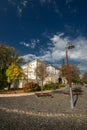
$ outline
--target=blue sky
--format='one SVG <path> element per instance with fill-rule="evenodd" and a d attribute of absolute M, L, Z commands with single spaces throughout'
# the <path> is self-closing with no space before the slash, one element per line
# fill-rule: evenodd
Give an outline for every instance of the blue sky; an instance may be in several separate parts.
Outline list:
<path fill-rule="evenodd" d="M 85 0 L 0 0 L 0 41 L 6 43 L 4 44 L 9 45 L 15 47 L 25 59 L 26 62 L 30 60 L 31 59 L 39 58 L 39 59 L 52 64 L 59 66 L 62 64 L 62 60 L 65 59 L 65 49 L 67 42 L 70 42 L 75 45 L 75 49 L 69 51 L 69 62 L 72 63 L 77 64 L 80 68 L 82 73 L 87 71 L 87 17 L 87 1 Z"/>

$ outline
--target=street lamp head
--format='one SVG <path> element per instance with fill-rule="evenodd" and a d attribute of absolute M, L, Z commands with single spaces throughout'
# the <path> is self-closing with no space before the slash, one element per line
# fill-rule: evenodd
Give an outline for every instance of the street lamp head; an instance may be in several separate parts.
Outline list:
<path fill-rule="evenodd" d="M 66 46 L 66 49 L 71 49 L 75 48 L 75 46 L 69 42 L 68 42 Z"/>

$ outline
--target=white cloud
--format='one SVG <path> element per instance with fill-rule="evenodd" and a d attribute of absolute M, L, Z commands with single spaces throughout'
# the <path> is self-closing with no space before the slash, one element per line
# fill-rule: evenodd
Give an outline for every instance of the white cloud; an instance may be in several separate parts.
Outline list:
<path fill-rule="evenodd" d="M 42 4 L 46 3 L 50 3 L 55 0 L 40 0 L 41 5 Z"/>
<path fill-rule="evenodd" d="M 9 3 L 13 5 L 16 5 L 16 1 L 14 0 L 8 0 Z"/>
<path fill-rule="evenodd" d="M 43 53 L 45 53 L 45 54 L 41 56 L 37 57 L 40 59 L 44 61 L 51 61 L 52 60 L 52 56 L 50 51 L 47 51 Z"/>
<path fill-rule="evenodd" d="M 67 8 L 68 8 L 70 13 L 74 15 L 72 16 L 76 16 L 76 13 L 79 11 L 77 10 L 79 9 L 75 8 L 76 7 L 71 4 L 74 3 L 75 0 L 67 0 L 65 1 Z"/>
<path fill-rule="evenodd" d="M 62 36 L 64 35 L 64 33 L 61 33 L 61 34 L 55 35 L 50 39 L 52 42 L 53 45 L 54 45 L 53 52 L 54 50 L 64 50 L 64 47 L 68 40 L 67 38 L 63 38 Z M 62 37 L 62 38 L 61 37 Z"/>
<path fill-rule="evenodd" d="M 35 48 L 38 42 L 39 43 L 40 42 L 39 39 L 35 39 L 37 40 L 34 39 L 32 40 L 31 41 L 31 48 Z"/>
<path fill-rule="evenodd" d="M 72 3 L 73 0 L 66 0 L 66 4 Z"/>
<path fill-rule="evenodd" d="M 35 55 L 33 54 L 28 54 L 20 57 L 24 58 L 25 62 L 28 62 L 34 59 L 35 59 L 39 58 Z"/>
<path fill-rule="evenodd" d="M 74 40 L 73 41 L 74 45 L 75 43 L 75 49 L 73 50 L 73 54 L 71 54 L 71 58 L 78 60 L 84 61 L 87 60 L 87 39 L 84 37 L 80 36 L 78 37 Z"/>
<path fill-rule="evenodd" d="M 22 13 L 23 11 L 26 7 L 28 3 L 28 0 L 23 0 L 19 1 L 13 0 L 8 0 L 8 1 L 11 5 L 12 6 L 17 9 L 17 12 L 19 16 L 22 16 Z"/>
<path fill-rule="evenodd" d="M 53 36 L 49 39 L 50 41 L 50 45 L 48 42 L 49 47 L 48 48 L 49 51 L 46 51 L 42 48 L 41 47 L 39 51 L 42 52 L 43 55 L 41 56 L 39 56 L 39 58 L 45 60 L 46 61 L 50 61 L 51 63 L 51 61 L 55 62 L 60 60 L 61 59 L 65 57 L 65 47 L 67 42 L 69 41 L 67 37 L 64 38 L 64 33 L 60 33 L 62 34 L 57 34 Z M 25 43 L 23 44 L 27 46 L 29 46 L 25 44 Z M 33 42 L 31 43 L 34 43 L 34 39 Z"/>
<path fill-rule="evenodd" d="M 25 45 L 23 46 L 28 47 L 34 49 L 39 42 L 39 39 L 34 39 L 29 42 L 22 42 L 18 43 L 21 45 Z"/>
<path fill-rule="evenodd" d="M 50 44 L 48 44 L 48 51 L 42 50 L 44 51 L 43 55 L 36 57 L 38 56 L 33 55 L 33 58 L 38 58 L 44 61 L 51 62 L 55 63 L 55 64 L 61 61 L 66 58 L 66 52 L 65 48 L 67 43 L 70 41 L 71 41 L 71 43 L 75 45 L 75 48 L 71 50 L 68 51 L 68 55 L 70 59 L 74 64 L 78 63 L 79 68 L 80 66 L 81 71 L 87 71 L 86 67 L 87 65 L 87 39 L 85 37 L 79 36 L 75 39 L 71 40 L 70 39 L 70 38 L 65 36 L 64 33 L 60 33 L 62 34 L 57 34 L 52 36 L 49 40 L 50 40 Z M 26 60 L 27 58 L 28 54 L 27 56 L 26 54 Z M 26 46 L 28 46 L 27 44 Z"/>
<path fill-rule="evenodd" d="M 28 1 L 27 0 L 23 0 L 22 3 L 23 6 L 26 7 L 28 3 Z"/>
<path fill-rule="evenodd" d="M 43 60 L 52 61 L 55 63 L 58 61 L 59 61 L 64 58 L 65 58 L 66 55 L 65 54 L 66 51 L 65 50 L 66 45 L 70 40 L 71 42 L 71 43 L 75 45 L 75 48 L 71 50 L 68 51 L 69 58 L 73 61 L 74 64 L 78 63 L 79 68 L 80 66 L 81 72 L 87 71 L 87 39 L 85 37 L 79 36 L 75 39 L 71 40 L 70 39 L 69 37 L 65 37 L 63 33 L 55 35 L 54 36 L 50 38 L 51 42 L 51 43 L 53 46 L 52 48 L 51 46 L 49 52 L 45 53 L 47 52 L 44 53 L 45 55 L 41 57 L 45 59 Z"/>
<path fill-rule="evenodd" d="M 86 71 L 87 73 L 87 62 L 86 64 L 82 64 L 82 63 L 77 66 L 79 67 L 81 72 L 80 73 L 81 78 L 82 76 Z"/>
<path fill-rule="evenodd" d="M 76 62 L 80 62 L 80 64 L 78 64 L 78 65 L 82 71 L 87 71 L 87 39 L 85 37 L 80 36 L 78 37 L 76 39 L 72 40 L 71 39 L 71 43 L 75 45 L 75 48 L 71 50 L 69 50 L 69 58 L 75 63 Z M 60 35 L 54 35 L 52 39 L 51 37 L 51 39 L 54 45 L 53 52 L 52 50 L 53 59 L 60 58 L 58 59 L 62 59 L 63 58 L 65 54 L 63 53 L 65 53 L 64 50 L 65 47 L 67 42 L 69 41 L 69 38 L 58 36 Z"/>
<path fill-rule="evenodd" d="M 18 44 L 23 45 L 27 47 L 31 46 L 30 45 L 30 44 L 25 42 L 21 42 Z"/>
<path fill-rule="evenodd" d="M 58 14 L 60 16 L 62 16 L 62 13 L 61 13 L 57 3 L 56 0 L 40 0 L 41 5 L 44 6 L 42 5 L 47 4 L 49 9 L 52 7 L 54 12 Z"/>
<path fill-rule="evenodd" d="M 51 48 L 52 54 L 53 55 L 57 57 L 59 54 L 60 56 L 58 57 L 61 57 L 61 59 L 64 55 L 64 53 L 66 45 L 69 41 L 76 46 L 75 47 L 75 48 L 71 50 L 69 50 L 70 54 L 70 58 L 74 59 L 75 60 L 79 60 L 77 61 L 82 60 L 87 60 L 87 39 L 84 37 L 80 36 L 78 37 L 74 40 L 70 40 L 70 38 L 69 37 L 65 37 L 64 34 L 65 33 L 63 33 L 55 35 L 51 38 L 50 39 L 52 42 L 53 48 Z"/>
<path fill-rule="evenodd" d="M 22 8 L 19 6 L 17 6 L 18 15 L 21 16 L 22 14 Z"/>

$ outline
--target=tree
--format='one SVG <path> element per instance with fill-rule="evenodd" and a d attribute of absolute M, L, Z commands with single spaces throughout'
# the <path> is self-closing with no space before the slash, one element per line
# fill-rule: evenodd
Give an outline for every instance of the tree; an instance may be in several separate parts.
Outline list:
<path fill-rule="evenodd" d="M 9 90 L 10 88 L 11 83 L 15 81 L 16 80 L 18 80 L 24 77 L 24 75 L 23 71 L 19 66 L 14 63 L 12 63 L 8 68 L 6 71 L 7 81 L 8 79 L 9 85 Z"/>
<path fill-rule="evenodd" d="M 87 72 L 85 72 L 82 77 L 82 81 L 86 84 L 87 84 Z"/>
<path fill-rule="evenodd" d="M 78 67 L 75 65 L 71 65 L 71 70 L 70 68 L 71 72 L 71 76 L 72 82 L 75 78 L 77 81 L 80 80 L 80 71 L 79 67 Z"/>
<path fill-rule="evenodd" d="M 7 76 L 6 78 L 5 70 L 4 69 L 0 69 L 0 89 L 2 89 L 6 87 L 8 83 L 7 82 Z"/>
<path fill-rule="evenodd" d="M 67 73 L 68 75 L 67 70 L 67 65 L 63 64 L 62 65 L 60 68 L 59 76 L 60 74 L 60 76 L 68 78 L 67 77 Z"/>
<path fill-rule="evenodd" d="M 8 68 L 12 63 L 16 63 L 18 65 L 23 62 L 23 58 L 21 58 L 19 54 L 15 48 L 8 46 L 4 45 L 6 44 L 0 43 L 0 88 L 2 88 L 6 87 L 8 82 L 7 83 L 6 71 Z"/>
<path fill-rule="evenodd" d="M 43 93 L 43 82 L 44 80 L 47 76 L 46 65 L 44 63 L 40 63 L 36 68 L 36 74 L 37 80 L 41 80 L 41 90 Z"/>
<path fill-rule="evenodd" d="M 8 67 L 8 66 L 12 64 L 10 63 L 14 63 L 19 64 L 23 62 L 23 58 L 21 58 L 19 54 L 15 48 L 1 44 L 0 45 L 0 66 L 3 67 Z"/>
<path fill-rule="evenodd" d="M 74 82 L 75 81 L 76 83 L 79 79 L 80 81 L 80 72 L 79 67 L 75 66 L 77 65 L 70 64 L 70 71 L 71 81 Z M 66 64 L 63 64 L 60 69 L 60 76 L 65 77 L 67 79 L 68 79 L 68 75 L 67 66 Z"/>

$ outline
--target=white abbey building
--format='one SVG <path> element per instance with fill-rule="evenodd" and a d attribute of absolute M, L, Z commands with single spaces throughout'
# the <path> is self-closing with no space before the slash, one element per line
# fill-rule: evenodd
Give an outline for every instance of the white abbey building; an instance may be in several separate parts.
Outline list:
<path fill-rule="evenodd" d="M 44 84 L 47 83 L 51 82 L 55 83 L 58 82 L 59 74 L 59 69 L 51 65 L 47 65 L 43 62 L 37 59 L 35 60 L 34 60 L 30 62 L 28 62 L 28 63 L 23 65 L 22 68 L 23 69 L 26 76 L 26 81 L 27 82 L 31 81 L 35 81 L 36 83 L 37 77 L 36 72 L 35 71 L 37 66 L 41 63 L 45 64 L 46 66 L 46 70 L 48 74 L 49 75 L 45 78 L 44 83 Z M 24 80 L 22 80 L 19 85 L 20 89 L 21 88 L 25 85 L 23 85 L 25 82 Z"/>

